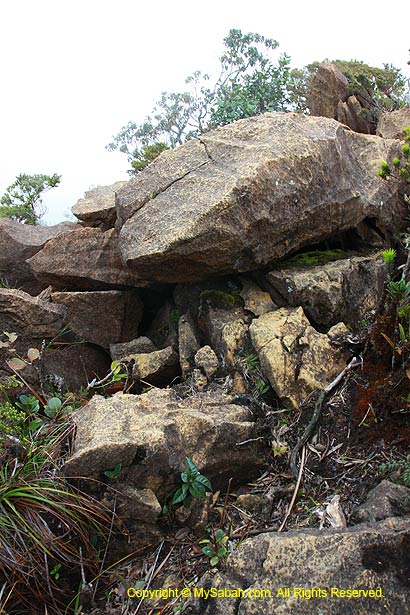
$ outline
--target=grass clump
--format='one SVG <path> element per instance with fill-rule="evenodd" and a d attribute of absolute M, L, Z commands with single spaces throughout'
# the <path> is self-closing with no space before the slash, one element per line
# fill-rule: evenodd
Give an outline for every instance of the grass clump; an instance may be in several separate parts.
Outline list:
<path fill-rule="evenodd" d="M 9 401 L 1 406 L 3 431 L 0 454 L 0 586 L 5 588 L 3 594 L 7 596 L 7 605 L 2 604 L 5 613 L 17 608 L 18 612 L 44 613 L 45 603 L 49 614 L 64 613 L 64 606 L 72 595 L 72 587 L 79 585 L 81 569 L 93 574 L 97 571 L 98 555 L 95 545 L 99 537 L 103 537 L 108 521 L 101 504 L 69 482 L 61 470 L 64 454 L 67 449 L 72 428 L 68 419 L 52 420 L 15 408 Z"/>

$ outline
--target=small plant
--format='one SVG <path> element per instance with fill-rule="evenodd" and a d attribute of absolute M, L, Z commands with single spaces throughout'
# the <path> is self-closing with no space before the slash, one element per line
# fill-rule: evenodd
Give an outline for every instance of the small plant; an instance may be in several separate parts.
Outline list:
<path fill-rule="evenodd" d="M 407 282 L 403 279 L 396 281 L 391 280 L 387 287 L 387 292 L 398 301 L 401 302 L 408 298 L 410 295 L 410 282 Z"/>
<path fill-rule="evenodd" d="M 229 537 L 221 528 L 216 530 L 208 528 L 208 537 L 203 538 L 199 542 L 200 545 L 206 545 L 202 547 L 202 551 L 209 559 L 209 563 L 211 567 L 217 566 L 220 562 L 225 560 L 229 554 L 229 547 L 228 545 Z"/>
<path fill-rule="evenodd" d="M 106 470 L 104 473 L 105 476 L 111 479 L 117 479 L 120 473 L 122 468 L 122 464 L 120 463 L 118 463 L 113 470 Z"/>
<path fill-rule="evenodd" d="M 379 470 L 381 474 L 389 476 L 389 479 L 393 477 L 390 475 L 396 474 L 395 481 L 402 484 L 406 487 L 410 488 L 410 461 L 402 459 L 403 460 L 395 460 L 381 464 L 380 463 Z"/>
<path fill-rule="evenodd" d="M 167 514 L 170 506 L 181 504 L 188 507 L 192 499 L 206 499 L 206 491 L 212 491 L 212 487 L 209 479 L 201 474 L 200 473 L 196 465 L 191 458 L 186 457 L 186 462 L 187 470 L 180 474 L 182 483 L 181 487 L 177 489 L 171 498 L 169 505 L 164 503 L 163 510 L 163 514 Z"/>
<path fill-rule="evenodd" d="M 122 371 L 126 366 L 122 363 L 116 360 L 111 362 L 110 370 L 108 373 L 103 379 L 99 380 L 95 378 L 87 385 L 86 392 L 92 389 L 103 388 L 109 387 L 116 383 L 120 382 L 128 379 L 128 373 L 123 371 Z"/>
<path fill-rule="evenodd" d="M 382 252 L 382 256 L 383 260 L 387 267 L 388 271 L 388 276 L 389 280 L 390 280 L 393 274 L 395 258 L 396 258 L 396 250 L 395 250 L 391 248 L 387 249 Z"/>
<path fill-rule="evenodd" d="M 387 180 L 390 176 L 402 179 L 407 183 L 410 183 L 410 127 L 405 127 L 405 133 L 404 142 L 401 153 L 401 158 L 395 157 L 392 159 L 391 164 L 385 161 L 382 162 L 378 173 L 381 178 Z"/>

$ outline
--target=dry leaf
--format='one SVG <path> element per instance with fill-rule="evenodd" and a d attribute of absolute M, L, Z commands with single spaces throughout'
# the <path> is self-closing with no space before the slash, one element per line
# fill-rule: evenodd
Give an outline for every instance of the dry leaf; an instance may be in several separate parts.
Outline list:
<path fill-rule="evenodd" d="M 24 361 L 16 357 L 9 360 L 7 362 L 8 366 L 12 369 L 17 371 L 20 370 L 24 369 L 27 365 Z"/>
<path fill-rule="evenodd" d="M 36 348 L 29 348 L 28 353 L 27 351 L 27 356 L 30 362 L 32 362 L 36 360 L 40 355 L 40 353 L 38 349 Z"/>

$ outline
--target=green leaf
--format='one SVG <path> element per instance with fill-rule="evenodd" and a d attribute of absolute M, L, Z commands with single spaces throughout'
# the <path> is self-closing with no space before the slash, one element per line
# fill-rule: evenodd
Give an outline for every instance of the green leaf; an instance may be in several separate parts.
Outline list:
<path fill-rule="evenodd" d="M 195 482 L 189 485 L 189 491 L 192 496 L 197 499 L 203 499 L 206 497 L 206 493 L 205 488 L 204 486 Z"/>
<path fill-rule="evenodd" d="M 175 493 L 171 501 L 171 505 L 173 505 L 181 502 L 185 500 L 187 496 L 188 490 L 188 484 L 184 483 L 181 488 L 178 489 Z"/>
<path fill-rule="evenodd" d="M 108 477 L 109 478 L 114 479 L 118 477 L 122 468 L 122 464 L 120 463 L 118 463 L 113 470 L 108 470 L 104 472 L 104 475 Z"/>
<path fill-rule="evenodd" d="M 217 542 L 220 542 L 225 535 L 225 533 L 223 529 L 218 529 L 215 534 L 215 538 Z"/>
<path fill-rule="evenodd" d="M 206 487 L 211 491 L 212 491 L 212 487 L 211 483 L 208 478 L 200 474 L 195 477 L 195 482 L 198 483 L 199 483 L 205 487 Z"/>
<path fill-rule="evenodd" d="M 199 473 L 199 471 L 196 465 L 191 458 L 187 457 L 186 458 L 186 464 L 189 472 L 190 472 L 194 475 L 198 475 Z"/>
<path fill-rule="evenodd" d="M 61 409 L 62 403 L 60 399 L 55 397 L 51 397 L 44 409 L 45 415 L 51 418 L 54 418 L 58 411 Z"/>
<path fill-rule="evenodd" d="M 219 557 L 217 556 L 215 556 L 210 559 L 210 564 L 211 566 L 215 566 L 217 565 L 219 561 Z"/>
<path fill-rule="evenodd" d="M 202 548 L 202 551 L 207 557 L 211 557 L 215 555 L 215 551 L 212 547 L 206 546 Z"/>

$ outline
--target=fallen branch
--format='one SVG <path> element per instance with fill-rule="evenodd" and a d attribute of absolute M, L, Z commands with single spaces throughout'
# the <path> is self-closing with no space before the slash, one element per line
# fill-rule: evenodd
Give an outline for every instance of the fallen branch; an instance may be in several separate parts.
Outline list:
<path fill-rule="evenodd" d="M 307 426 L 303 434 L 293 449 L 290 458 L 290 467 L 295 480 L 298 476 L 298 470 L 296 464 L 297 458 L 300 451 L 312 435 L 314 429 L 320 417 L 324 401 L 329 393 L 337 386 L 348 372 L 362 363 L 360 358 L 354 357 L 346 367 L 337 375 L 333 381 L 320 391 L 318 398 L 316 402 L 314 412 L 311 420 Z"/>

